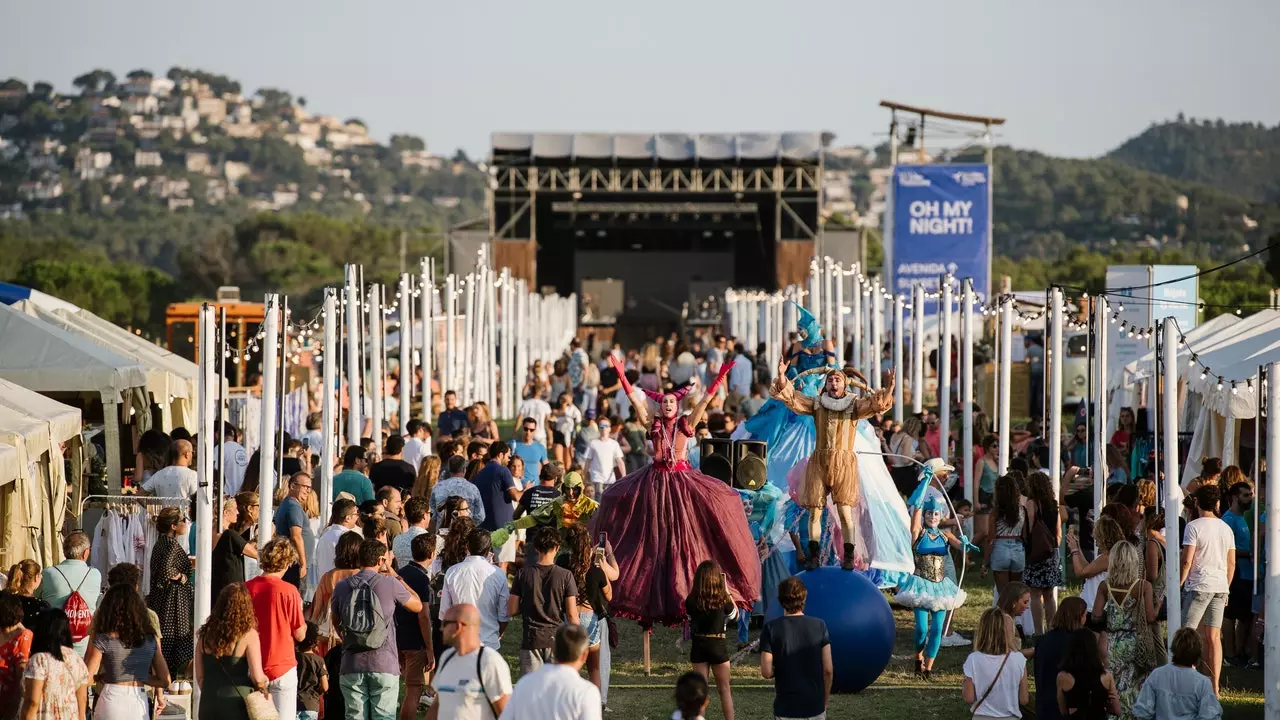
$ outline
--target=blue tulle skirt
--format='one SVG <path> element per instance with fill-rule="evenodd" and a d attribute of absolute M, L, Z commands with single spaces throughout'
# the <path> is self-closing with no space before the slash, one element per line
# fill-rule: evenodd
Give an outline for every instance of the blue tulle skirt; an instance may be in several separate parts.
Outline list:
<path fill-rule="evenodd" d="M 953 580 L 946 578 L 939 582 L 934 582 L 914 574 L 900 577 L 894 599 L 899 605 L 910 608 L 918 608 L 932 611 L 943 610 L 953 610 L 963 605 L 966 599 L 966 592 L 957 586 Z"/>

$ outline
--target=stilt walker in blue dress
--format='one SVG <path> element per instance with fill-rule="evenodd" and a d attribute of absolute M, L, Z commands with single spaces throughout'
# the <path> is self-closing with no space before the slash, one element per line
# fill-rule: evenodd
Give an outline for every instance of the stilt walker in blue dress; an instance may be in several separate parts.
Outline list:
<path fill-rule="evenodd" d="M 915 573 L 899 581 L 895 599 L 896 603 L 914 610 L 915 621 L 916 675 L 930 680 L 932 668 L 940 647 L 947 613 L 963 605 L 967 594 L 945 573 L 950 546 L 963 550 L 972 547 L 963 536 L 957 537 L 939 527 L 945 508 L 945 498 L 924 492 L 932 480 L 932 473 L 926 470 L 920 487 L 912 497 L 913 514 L 911 524 Z"/>
<path fill-rule="evenodd" d="M 777 588 L 781 582 L 792 574 L 788 562 L 779 548 L 779 543 L 785 535 L 785 522 L 783 508 L 788 501 L 786 495 L 776 486 L 766 483 L 757 491 L 739 489 L 749 526 L 760 553 L 762 572 L 761 595 L 750 613 L 739 613 L 739 645 L 747 644 L 750 619 L 753 615 L 768 615 L 770 607 L 777 603 Z"/>

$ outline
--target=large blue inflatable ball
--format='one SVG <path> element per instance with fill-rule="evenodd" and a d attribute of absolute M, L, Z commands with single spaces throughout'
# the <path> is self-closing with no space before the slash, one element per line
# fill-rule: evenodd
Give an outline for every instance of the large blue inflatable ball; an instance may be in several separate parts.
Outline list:
<path fill-rule="evenodd" d="M 856 693 L 871 685 L 889 664 L 895 640 L 895 626 L 893 613 L 882 592 L 863 573 L 832 567 L 823 567 L 816 570 L 803 572 L 798 576 L 806 585 L 807 597 L 804 614 L 824 620 L 830 637 L 834 669 L 833 692 Z M 783 614 L 777 603 L 771 605 L 766 620 L 771 620 Z"/>

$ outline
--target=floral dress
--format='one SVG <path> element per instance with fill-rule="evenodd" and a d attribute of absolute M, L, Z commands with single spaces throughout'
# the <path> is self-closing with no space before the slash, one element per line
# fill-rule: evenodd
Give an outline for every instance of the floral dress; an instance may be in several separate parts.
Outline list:
<path fill-rule="evenodd" d="M 28 661 L 33 634 L 30 630 L 24 629 L 0 647 L 0 718 L 10 718 L 16 716 L 22 698 L 22 666 Z"/>
<path fill-rule="evenodd" d="M 1131 712 L 1143 684 L 1151 672 L 1162 660 L 1157 656 L 1155 644 L 1151 629 L 1142 616 L 1141 594 L 1135 591 L 1140 583 L 1134 582 L 1124 594 L 1124 602 L 1118 602 L 1114 591 L 1108 586 L 1104 614 L 1109 646 L 1108 669 L 1115 679 L 1122 709 L 1120 717 L 1127 720 L 1134 717 Z"/>
<path fill-rule="evenodd" d="M 171 536 L 166 535 L 158 538 L 153 551 L 151 563 L 151 589 L 147 605 L 159 616 L 163 636 L 161 642 L 162 653 L 172 673 L 176 676 L 183 674 L 193 655 L 193 629 L 194 589 L 190 582 L 170 579 L 180 575 L 185 580 L 191 572 L 191 561 L 184 547 Z"/>
<path fill-rule="evenodd" d="M 77 695 L 79 689 L 88 685 L 90 680 L 84 661 L 72 648 L 62 647 L 60 661 L 48 653 L 38 653 L 31 659 L 24 676 L 27 679 L 43 681 L 43 697 L 35 716 L 37 720 L 74 720 L 79 717 Z"/>

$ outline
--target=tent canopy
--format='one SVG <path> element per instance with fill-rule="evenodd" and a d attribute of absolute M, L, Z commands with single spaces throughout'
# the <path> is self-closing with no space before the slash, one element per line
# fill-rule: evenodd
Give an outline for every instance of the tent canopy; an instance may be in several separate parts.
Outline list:
<path fill-rule="evenodd" d="M 119 398 L 124 391 L 130 388 L 147 386 L 146 369 L 136 362 L 75 334 L 43 322 L 7 305 L 0 306 L 0 361 L 0 378 L 9 380 L 29 389 L 44 392 L 96 392 Z"/>
<path fill-rule="evenodd" d="M 29 452 L 33 456 L 49 451 L 52 444 L 65 442 L 79 435 L 81 428 L 81 411 L 0 378 L 0 413 L 6 413 L 10 416 L 24 416 L 44 426 L 40 436 L 27 438 Z"/>
<path fill-rule="evenodd" d="M 1155 362 L 1155 352 L 1153 350 L 1121 367 L 1111 363 L 1108 368 L 1108 389 L 1115 390 L 1134 381 L 1149 377 Z M 1184 335 L 1185 342 L 1193 348 L 1201 348 L 1207 340 L 1241 322 L 1241 318 L 1230 314 L 1223 314 L 1199 325 Z M 1179 355 L 1184 355 L 1186 351 L 1179 347 Z"/>
<path fill-rule="evenodd" d="M 127 358 L 132 358 L 147 369 L 147 390 L 152 393 L 158 405 L 167 405 L 169 397 L 195 398 L 198 367 L 193 363 L 158 347 L 84 310 L 50 309 L 30 300 L 22 300 L 12 307 L 46 323 L 60 328 Z"/>
<path fill-rule="evenodd" d="M 1211 369 L 1202 379 L 1194 370 L 1188 381 L 1188 388 L 1200 394 L 1207 409 L 1229 418 L 1253 418 L 1257 412 L 1257 395 L 1262 389 L 1257 381 L 1258 367 L 1280 360 L 1280 316 L 1272 322 L 1256 327 L 1255 331 L 1239 338 L 1235 343 L 1220 346 L 1216 349 L 1201 355 L 1201 361 Z M 1223 378 L 1222 387 L 1218 387 L 1218 377 Z M 1247 379 L 1254 379 L 1251 387 Z M 1237 381 L 1233 391 L 1232 380 Z"/>

